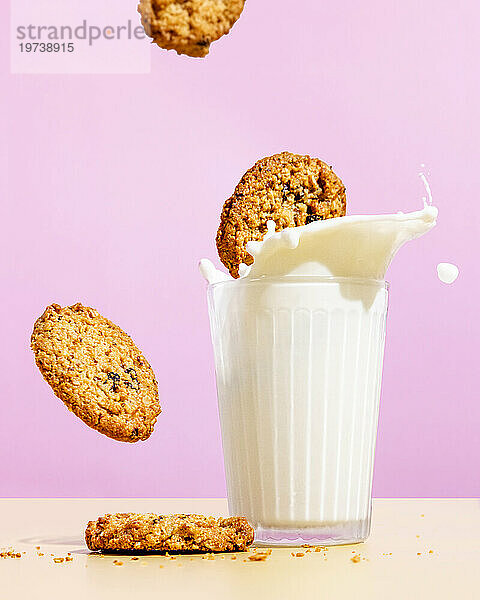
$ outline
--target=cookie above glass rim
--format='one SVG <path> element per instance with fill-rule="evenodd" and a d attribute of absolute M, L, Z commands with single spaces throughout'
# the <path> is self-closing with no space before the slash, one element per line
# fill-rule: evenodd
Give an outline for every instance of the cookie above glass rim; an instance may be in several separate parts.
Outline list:
<path fill-rule="evenodd" d="M 318 158 L 283 152 L 261 159 L 243 175 L 233 194 L 224 204 L 216 240 L 219 257 L 234 278 L 239 276 L 238 269 L 241 263 L 252 264 L 253 259 L 246 249 L 246 244 L 250 241 L 261 241 L 267 231 L 267 221 L 275 221 L 276 232 L 289 227 L 303 226 L 317 220 L 345 216 L 346 212 L 346 192 L 344 184 L 329 165 Z"/>
<path fill-rule="evenodd" d="M 50 305 L 36 321 L 31 338 L 31 345 L 38 368 L 54 392 L 74 414 L 90 427 L 115 440 L 126 442 L 145 440 L 151 435 L 157 418 L 161 411 L 156 378 L 150 365 L 133 341 L 125 332 L 93 308 L 78 303 L 72 306 L 62 307 L 57 304 Z"/>

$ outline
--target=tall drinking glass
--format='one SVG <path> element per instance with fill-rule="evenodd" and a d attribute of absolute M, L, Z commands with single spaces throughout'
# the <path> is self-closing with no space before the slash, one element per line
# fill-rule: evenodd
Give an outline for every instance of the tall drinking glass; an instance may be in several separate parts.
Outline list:
<path fill-rule="evenodd" d="M 256 541 L 267 545 L 340 544 L 363 541 L 369 536 L 371 515 L 371 490 L 384 350 L 388 289 L 386 282 L 367 279 L 300 276 L 223 281 L 208 287 L 209 311 L 213 344 L 229 506 L 231 514 L 246 516 L 256 529 Z"/>

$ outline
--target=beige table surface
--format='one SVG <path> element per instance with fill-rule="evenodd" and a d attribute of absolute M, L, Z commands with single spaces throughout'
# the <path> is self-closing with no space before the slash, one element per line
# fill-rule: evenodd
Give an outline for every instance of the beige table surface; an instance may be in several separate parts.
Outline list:
<path fill-rule="evenodd" d="M 238 553 L 235 561 L 230 554 L 218 555 L 213 560 L 197 557 L 180 556 L 173 560 L 163 556 L 142 556 L 137 562 L 128 557 L 99 556 L 88 552 L 82 538 L 85 522 L 106 512 L 167 512 L 226 514 L 226 502 L 222 499 L 36 499 L 8 500 L 0 500 L 0 548 L 11 547 L 22 554 L 22 558 L 0 558 L 0 600 L 57 598 L 114 599 L 156 598 L 160 599 L 213 598 L 243 599 L 248 598 L 282 598 L 388 599 L 480 599 L 480 502 L 476 500 L 379 499 L 374 501 L 372 535 L 366 543 L 351 546 L 333 547 L 325 552 L 306 552 L 306 548 L 294 549 L 305 556 L 291 557 L 292 548 L 275 549 L 265 562 L 244 561 L 251 553 Z M 71 552 L 72 562 L 54 563 L 53 557 L 66 557 Z M 361 560 L 355 563 L 350 558 L 359 553 Z M 35 546 L 40 546 L 43 556 L 39 556 Z M 114 566 L 115 557 L 124 564 Z"/>

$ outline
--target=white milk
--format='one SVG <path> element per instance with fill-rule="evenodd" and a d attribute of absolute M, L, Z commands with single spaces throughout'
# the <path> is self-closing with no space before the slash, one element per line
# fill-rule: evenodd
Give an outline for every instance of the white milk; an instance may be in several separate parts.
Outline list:
<path fill-rule="evenodd" d="M 273 232 L 274 222 L 268 221 L 268 231 L 262 242 L 249 242 L 246 247 L 255 260 L 252 266 L 241 265 L 242 277 L 251 279 L 263 276 L 306 275 L 350 277 L 384 279 L 386 271 L 395 254 L 403 244 L 424 234 L 436 224 L 439 209 L 425 202 L 424 208 L 419 211 L 386 215 L 352 215 L 313 222 L 304 226 L 285 229 L 277 233 Z M 210 284 L 233 279 L 218 269 L 207 259 L 201 259 L 200 264 L 201 272 Z"/>
<path fill-rule="evenodd" d="M 407 214 L 340 217 L 274 233 L 273 222 L 263 242 L 251 242 L 247 248 L 254 258 L 252 267 L 242 266 L 242 277 L 235 280 L 216 270 L 210 262 L 203 259 L 200 269 L 209 282 L 209 301 L 230 513 L 247 516 L 256 529 L 256 540 L 265 543 L 343 543 L 363 540 L 369 535 L 372 476 L 384 349 L 387 288 L 383 278 L 390 262 L 402 244 L 423 234 L 435 225 L 438 209 L 426 204 L 423 210 Z"/>
<path fill-rule="evenodd" d="M 447 284 L 451 284 L 457 280 L 459 274 L 459 270 L 457 266 L 451 263 L 442 262 L 437 265 L 437 273 L 438 277 L 442 282 Z"/>

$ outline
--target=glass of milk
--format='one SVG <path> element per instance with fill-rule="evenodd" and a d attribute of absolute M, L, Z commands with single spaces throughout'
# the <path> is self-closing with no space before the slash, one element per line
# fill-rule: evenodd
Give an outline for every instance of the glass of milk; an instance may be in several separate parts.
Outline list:
<path fill-rule="evenodd" d="M 369 535 L 371 518 L 371 489 L 382 373 L 388 293 L 388 284 L 382 280 L 341 277 L 301 276 L 288 275 L 223 281 L 209 285 L 208 296 L 230 514 L 246 516 L 255 528 L 257 543 L 268 545 L 341 544 L 364 541 Z"/>

